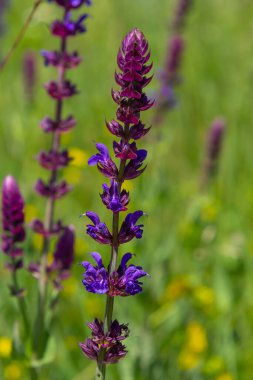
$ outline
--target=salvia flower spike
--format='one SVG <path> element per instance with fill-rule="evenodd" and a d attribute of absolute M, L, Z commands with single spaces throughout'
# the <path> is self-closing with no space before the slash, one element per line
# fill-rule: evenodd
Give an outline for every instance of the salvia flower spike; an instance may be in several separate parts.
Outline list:
<path fill-rule="evenodd" d="M 89 220 L 87 226 L 87 234 L 99 243 L 110 246 L 111 254 L 108 267 L 103 263 L 101 255 L 96 252 L 91 253 L 94 263 L 85 261 L 81 264 L 85 270 L 82 283 L 88 292 L 107 295 L 104 322 L 96 320 L 88 325 L 92 331 L 92 337 L 79 344 L 83 352 L 88 358 L 98 361 L 96 379 L 105 379 L 106 365 L 117 362 L 127 354 L 126 347 L 120 342 L 128 336 L 128 330 L 126 325 L 120 325 L 118 321 L 113 319 L 113 310 L 114 300 L 116 296 L 126 297 L 136 295 L 142 291 L 142 284 L 141 279 L 148 275 L 141 266 L 136 266 L 127 262 L 134 257 L 133 253 L 125 253 L 118 265 L 119 246 L 132 240 L 142 238 L 143 226 L 139 221 L 143 216 L 143 211 L 139 210 L 127 214 L 120 224 L 119 215 L 128 209 L 130 200 L 128 191 L 123 188 L 125 180 L 131 180 L 141 175 L 145 169 L 144 163 L 147 156 L 147 151 L 143 149 L 138 149 L 136 142 L 150 131 L 141 121 L 141 112 L 149 109 L 154 104 L 146 95 L 144 90 L 153 77 L 149 75 L 152 65 L 148 63 L 150 56 L 148 43 L 141 31 L 134 28 L 124 39 L 118 54 L 117 60 L 119 71 L 115 73 L 115 79 L 120 88 L 112 91 L 112 97 L 117 105 L 116 119 L 106 123 L 107 129 L 115 137 L 112 146 L 114 157 L 110 154 L 108 147 L 101 143 L 96 144 L 97 152 L 87 162 L 92 166 L 96 165 L 98 169 L 108 181 L 102 185 L 101 199 L 106 208 L 112 212 L 112 231 L 94 211 L 88 211 L 84 214 Z"/>
<path fill-rule="evenodd" d="M 219 117 L 214 120 L 211 124 L 210 129 L 209 127 L 208 134 L 206 144 L 205 159 L 203 167 L 203 170 L 201 182 L 202 187 L 205 187 L 208 183 L 215 175 L 217 171 L 223 143 L 225 131 L 226 131 L 226 123 L 223 118 Z"/>
<path fill-rule="evenodd" d="M 7 265 L 7 268 L 11 271 L 15 271 L 23 267 L 23 252 L 22 243 L 25 239 L 24 216 L 24 201 L 16 181 L 10 174 L 4 180 L 2 188 L 2 226 L 3 230 L 2 239 L 2 251 L 9 257 L 10 261 Z"/>
<path fill-rule="evenodd" d="M 52 22 L 50 29 L 51 33 L 59 42 L 59 50 L 42 51 L 42 55 L 46 67 L 51 66 L 57 70 L 57 79 L 50 81 L 44 85 L 46 92 L 54 103 L 54 117 L 46 116 L 39 125 L 44 132 L 51 135 L 51 145 L 49 150 L 42 150 L 37 154 L 37 159 L 41 167 L 45 169 L 49 175 L 47 180 L 39 178 L 34 188 L 38 194 L 46 199 L 47 204 L 44 221 L 37 219 L 33 220 L 30 226 L 34 232 L 41 235 L 43 240 L 41 258 L 39 262 L 30 263 L 29 270 L 39 282 L 39 297 L 37 330 L 41 330 L 43 334 L 47 296 L 47 287 L 50 280 L 56 292 L 62 289 L 62 281 L 67 278 L 73 261 L 74 249 L 74 230 L 72 226 L 64 226 L 60 220 L 55 221 L 55 201 L 66 195 L 72 188 L 65 180 L 61 178 L 60 171 L 68 166 L 72 159 L 69 154 L 67 149 L 61 149 L 61 135 L 69 131 L 77 124 L 73 115 L 64 116 L 64 104 L 66 100 L 78 94 L 78 88 L 67 77 L 67 72 L 80 64 L 81 60 L 77 51 L 70 51 L 67 46 L 72 38 L 86 31 L 85 20 L 89 16 L 85 13 L 75 17 L 73 12 L 91 4 L 90 0 L 50 0 L 58 6 L 62 13 L 62 17 Z M 39 347 L 44 337 L 35 331 L 34 334 L 35 338 L 34 345 L 37 351 L 37 355 L 41 356 L 45 347 Z M 56 236 L 56 245 L 52 263 L 48 265 L 48 254 L 52 236 Z"/>
<path fill-rule="evenodd" d="M 182 33 L 182 29 L 185 24 L 186 17 L 192 4 L 192 0 L 178 0 L 173 19 L 169 32 L 170 35 L 168 39 L 165 59 L 164 66 L 161 71 L 159 77 L 160 83 L 160 87 L 156 97 L 156 111 L 153 124 L 159 125 L 163 120 L 164 115 L 175 107 L 178 103 L 175 91 L 176 87 L 181 83 L 180 69 L 185 48 L 185 42 Z"/>

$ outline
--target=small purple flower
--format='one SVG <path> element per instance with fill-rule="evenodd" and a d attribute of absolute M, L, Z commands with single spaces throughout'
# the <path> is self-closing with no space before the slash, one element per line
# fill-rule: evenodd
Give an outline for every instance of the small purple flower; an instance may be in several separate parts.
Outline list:
<path fill-rule="evenodd" d="M 96 213 L 88 211 L 84 214 L 93 222 L 93 225 L 89 224 L 87 226 L 87 234 L 89 235 L 95 240 L 101 244 L 111 244 L 112 240 L 112 236 L 106 224 L 101 222 L 100 219 Z"/>
<path fill-rule="evenodd" d="M 116 181 L 112 180 L 111 182 L 111 186 L 109 188 L 107 184 L 103 184 L 103 188 L 104 192 L 100 195 L 103 202 L 106 206 L 106 207 L 114 212 L 126 211 L 127 209 L 126 205 L 127 206 L 129 202 L 129 194 L 126 190 L 122 190 L 119 194 L 119 187 Z"/>
<path fill-rule="evenodd" d="M 119 143 L 115 141 L 113 143 L 113 147 L 115 155 L 115 157 L 119 158 L 126 161 L 127 160 L 134 160 L 137 156 L 137 152 L 136 143 L 134 142 L 130 144 L 130 143 L 122 139 Z"/>
<path fill-rule="evenodd" d="M 58 83 L 54 81 L 50 81 L 50 82 L 44 85 L 44 86 L 47 91 L 49 96 L 50 96 L 56 100 L 60 100 L 65 99 L 77 94 L 78 92 L 76 86 L 69 81 L 65 81 L 61 84 Z"/>
<path fill-rule="evenodd" d="M 65 21 L 58 20 L 54 21 L 51 26 L 51 30 L 52 34 L 58 37 L 62 38 L 66 38 L 68 37 L 77 35 L 79 33 L 84 33 L 86 30 L 86 26 L 85 28 L 84 21 L 87 19 L 88 15 L 86 14 L 80 16 L 77 21 L 74 21 L 70 19 L 70 12 L 68 12 L 64 20 Z"/>
<path fill-rule="evenodd" d="M 46 184 L 45 184 L 43 180 L 39 179 L 36 184 L 35 187 L 35 191 L 36 189 L 37 193 L 44 197 L 49 197 L 54 199 L 59 199 L 67 193 L 71 191 L 72 187 L 68 185 L 66 181 L 61 181 L 60 183 Z"/>
<path fill-rule="evenodd" d="M 126 166 L 124 172 L 124 179 L 127 180 L 133 179 L 137 177 L 143 173 L 146 167 L 140 169 L 143 163 L 147 156 L 147 151 L 143 149 L 141 149 L 137 151 L 137 157 L 129 162 Z"/>
<path fill-rule="evenodd" d="M 44 237 L 48 237 L 53 235 L 57 235 L 63 228 L 62 223 L 63 222 L 59 221 L 58 222 L 53 224 L 50 230 L 45 229 L 44 225 L 42 221 L 38 219 L 34 219 L 29 225 L 32 230 L 36 233 L 43 235 Z"/>
<path fill-rule="evenodd" d="M 104 330 L 104 325 L 102 321 L 95 319 L 93 322 L 88 324 L 88 326 L 92 332 L 92 337 L 87 339 L 84 343 L 79 343 L 80 346 L 84 354 L 90 359 L 97 361 L 99 355 L 100 349 L 104 349 L 104 358 L 103 363 L 106 364 L 112 363 L 116 363 L 127 354 L 125 347 L 121 342 L 123 340 L 128 337 L 129 332 L 128 330 L 128 326 L 124 324 L 121 324 L 116 320 L 113 321 L 109 330 L 106 334 Z"/>
<path fill-rule="evenodd" d="M 92 266 L 93 265 L 86 261 L 82 262 L 82 265 L 86 270 L 83 281 L 82 282 L 88 292 L 103 294 L 107 293 L 109 289 L 108 282 L 108 277 L 107 272 L 102 262 L 102 258 L 101 257 L 97 252 L 93 252 L 92 255 L 93 259 L 96 261 L 97 265 L 96 267 Z"/>
<path fill-rule="evenodd" d="M 3 230 L 2 239 L 2 249 L 4 253 L 14 260 L 17 259 L 19 261 L 8 264 L 9 268 L 14 270 L 19 269 L 22 265 L 22 260 L 18 259 L 23 255 L 23 249 L 18 245 L 25 240 L 24 217 L 24 201 L 17 184 L 15 180 L 12 176 L 8 175 L 4 180 L 2 190 L 2 226 Z"/>
<path fill-rule="evenodd" d="M 127 267 L 127 262 L 131 259 L 133 255 L 131 253 L 127 253 L 123 256 L 120 264 L 117 270 L 110 275 L 108 271 L 107 272 L 105 268 L 101 256 L 97 252 L 93 252 L 92 255 L 97 264 L 95 267 L 88 262 L 84 261 L 81 265 L 87 270 L 84 274 L 83 284 L 87 291 L 94 293 L 103 294 L 107 294 L 112 297 L 117 296 L 128 296 L 137 294 L 142 291 L 142 284 L 138 279 L 147 275 L 147 273 L 140 266 L 136 266 L 132 264 Z"/>
<path fill-rule="evenodd" d="M 46 133 L 53 132 L 57 130 L 57 133 L 63 133 L 70 132 L 68 131 L 75 127 L 76 123 L 76 121 L 73 116 L 69 116 L 65 119 L 64 119 L 58 123 L 53 120 L 49 117 L 46 117 L 41 121 L 40 126 Z"/>
<path fill-rule="evenodd" d="M 94 155 L 88 160 L 88 165 L 93 166 L 97 164 L 97 166 L 101 173 L 105 175 L 107 177 L 112 179 L 116 178 L 118 174 L 118 170 L 115 164 L 109 155 L 109 152 L 107 148 L 104 144 L 98 143 L 97 142 L 96 147 L 100 153 L 98 153 Z"/>
<path fill-rule="evenodd" d="M 61 152 L 49 151 L 50 152 L 41 151 L 37 157 L 38 160 L 41 166 L 49 170 L 55 170 L 66 167 L 72 159 L 73 158 L 69 157 L 68 152 L 69 151 L 65 150 Z"/>
<path fill-rule="evenodd" d="M 135 237 L 139 240 L 142 236 L 143 232 L 142 228 L 144 224 L 136 225 L 136 224 L 139 218 L 143 215 L 143 211 L 138 210 L 133 213 L 128 214 L 123 222 L 119 232 L 119 243 L 122 244 L 130 241 Z"/>
<path fill-rule="evenodd" d="M 60 67 L 66 69 L 71 69 L 76 67 L 80 64 L 81 60 L 81 59 L 78 54 L 78 52 L 74 51 L 73 53 L 69 53 L 65 52 L 66 53 L 62 53 L 55 51 L 42 51 L 41 53 L 44 58 L 45 65 L 48 66 L 50 65 L 56 67 Z"/>

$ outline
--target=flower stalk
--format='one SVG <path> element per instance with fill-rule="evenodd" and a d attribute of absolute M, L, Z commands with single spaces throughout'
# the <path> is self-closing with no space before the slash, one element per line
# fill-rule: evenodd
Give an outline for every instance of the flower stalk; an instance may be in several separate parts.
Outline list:
<path fill-rule="evenodd" d="M 87 234 L 101 244 L 107 244 L 111 246 L 111 253 L 108 268 L 106 269 L 99 253 L 93 251 L 92 256 L 97 265 L 84 261 L 82 264 L 85 269 L 83 284 L 88 292 L 106 294 L 106 302 L 104 318 L 103 322 L 96 320 L 87 326 L 92 326 L 92 338 L 87 338 L 85 342 L 79 344 L 83 352 L 88 358 L 97 361 L 96 380 L 106 379 L 106 365 L 117 362 L 127 354 L 126 347 L 120 342 L 128 336 L 128 329 L 126 325 L 119 325 L 118 321 L 113 319 L 113 312 L 115 297 L 134 295 L 142 291 L 142 283 L 138 280 L 148 274 L 140 266 L 126 265 L 133 255 L 125 252 L 118 267 L 119 246 L 135 238 L 142 238 L 143 226 L 135 224 L 143 214 L 140 210 L 128 214 L 120 226 L 120 213 L 127 210 L 129 199 L 129 194 L 123 187 L 124 181 L 133 179 L 142 174 L 145 169 L 142 165 L 147 155 L 146 149 L 137 150 L 136 141 L 146 135 L 150 128 L 146 128 L 140 119 L 140 112 L 150 108 L 153 104 L 146 96 L 142 89 L 151 81 L 152 77 L 145 76 L 150 72 L 153 64 L 147 65 L 150 55 L 148 48 L 148 43 L 141 31 L 134 28 L 124 39 L 117 58 L 118 65 L 121 72 L 115 74 L 116 83 L 120 86 L 120 91 L 112 90 L 112 97 L 118 106 L 116 115 L 117 119 L 106 123 L 108 130 L 115 136 L 119 138 L 119 142 L 113 141 L 114 156 L 120 160 L 118 166 L 112 159 L 106 146 L 100 143 L 96 144 L 99 153 L 92 156 L 88 161 L 89 165 L 96 165 L 101 173 L 110 180 L 110 186 L 103 184 L 103 192 L 100 196 L 104 204 L 112 213 L 112 227 L 111 232 L 105 223 L 101 222 L 99 217 L 96 213 L 89 211 L 84 214 L 94 223 L 87 225 Z M 108 340 L 108 336 L 114 336 L 113 340 Z"/>

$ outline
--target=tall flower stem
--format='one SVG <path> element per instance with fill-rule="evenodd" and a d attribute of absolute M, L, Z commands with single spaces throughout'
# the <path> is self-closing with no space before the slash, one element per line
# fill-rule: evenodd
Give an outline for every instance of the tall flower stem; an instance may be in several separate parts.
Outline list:
<path fill-rule="evenodd" d="M 153 65 L 147 63 L 150 57 L 150 53 L 148 49 L 148 43 L 141 31 L 134 28 L 124 39 L 118 54 L 117 61 L 121 73 L 115 73 L 116 83 L 120 86 L 120 90 L 112 90 L 112 97 L 118 106 L 116 113 L 117 121 L 106 122 L 107 130 L 121 140 L 112 142 L 115 156 L 119 160 L 116 164 L 110 155 L 108 148 L 101 143 L 97 143 L 96 147 L 99 153 L 92 156 L 87 163 L 92 166 L 96 165 L 101 173 L 110 180 L 110 186 L 103 184 L 103 194 L 100 194 L 103 203 L 112 213 L 112 228 L 110 229 L 102 222 L 97 214 L 91 211 L 84 213 L 93 224 L 87 224 L 87 234 L 99 243 L 111 246 L 111 253 L 109 265 L 106 269 L 99 253 L 93 251 L 92 256 L 97 265 L 94 266 L 85 260 L 82 264 L 86 271 L 84 275 L 83 284 L 87 291 L 106 295 L 105 313 L 103 322 L 96 319 L 88 325 L 92 332 L 92 337 L 79 344 L 83 352 L 88 358 L 97 361 L 96 380 L 104 380 L 106 375 L 106 365 L 117 362 L 127 354 L 126 347 L 121 343 L 128 335 L 128 326 L 113 319 L 114 300 L 116 296 L 129 296 L 142 292 L 142 283 L 138 280 L 148 274 L 140 267 L 132 264 L 128 266 L 127 262 L 134 256 L 130 253 L 124 253 L 118 266 L 119 246 L 130 241 L 134 238 L 141 239 L 143 224 L 137 225 L 139 219 L 144 213 L 140 210 L 127 214 L 120 226 L 119 213 L 126 210 L 129 203 L 129 192 L 121 188 L 124 180 L 131 180 L 142 174 L 145 169 L 142 165 L 147 155 L 147 151 L 143 149 L 138 149 L 135 141 L 147 134 L 150 128 L 146 128 L 140 119 L 140 113 L 150 108 L 154 104 L 147 97 L 142 89 L 153 79 L 147 76 Z"/>
<path fill-rule="evenodd" d="M 23 322 L 25 334 L 26 334 L 26 337 L 29 337 L 30 331 L 29 319 L 28 319 L 25 301 L 23 297 L 18 295 L 17 294 L 17 299 L 20 312 Z M 15 270 L 12 273 L 12 275 L 13 289 L 15 289 L 18 293 L 19 287 L 17 275 L 17 273 Z M 13 261 L 13 265 L 15 265 L 14 259 Z"/>
<path fill-rule="evenodd" d="M 38 301 L 37 316 L 35 324 L 34 339 L 34 348 L 39 347 L 38 355 L 40 356 L 43 352 L 45 344 L 45 338 L 41 339 L 41 333 L 44 337 L 45 329 L 45 313 L 47 301 L 47 273 L 46 275 L 47 260 L 50 244 L 50 238 L 44 235 L 43 240 L 41 262 L 41 275 L 39 281 L 39 288 Z M 47 203 L 44 224 L 46 230 L 51 231 L 53 226 L 55 205 L 55 201 L 54 197 L 49 197 Z M 56 102 L 55 119 L 56 125 L 59 125 L 62 119 L 63 105 L 62 99 L 58 99 Z M 52 136 L 51 150 L 56 153 L 58 153 L 60 145 L 60 134 L 54 129 Z M 59 86 L 63 85 L 65 77 L 65 71 L 64 67 L 60 66 L 58 68 L 58 80 Z M 52 170 L 49 182 L 53 187 L 56 184 L 58 171 L 57 168 Z M 66 38 L 62 38 L 60 50 L 62 56 L 64 56 L 67 47 Z M 64 12 L 64 19 L 66 16 L 66 9 Z"/>

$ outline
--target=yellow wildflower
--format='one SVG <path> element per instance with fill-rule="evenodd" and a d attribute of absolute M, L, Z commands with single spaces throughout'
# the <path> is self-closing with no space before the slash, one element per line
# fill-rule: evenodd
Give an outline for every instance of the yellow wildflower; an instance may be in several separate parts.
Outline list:
<path fill-rule="evenodd" d="M 194 294 L 194 295 L 197 300 L 201 305 L 205 307 L 213 305 L 215 297 L 212 288 L 205 286 L 199 286 L 195 289 Z"/>
<path fill-rule="evenodd" d="M 199 363 L 200 359 L 198 355 L 194 353 L 187 349 L 184 349 L 180 354 L 178 359 L 178 363 L 181 369 L 186 370 L 190 370 L 196 367 Z"/>
<path fill-rule="evenodd" d="M 22 375 L 22 368 L 20 364 L 16 362 L 14 362 L 5 367 L 4 374 L 4 380 L 17 380 L 21 379 Z"/>
<path fill-rule="evenodd" d="M 10 338 L 6 337 L 0 337 L 0 357 L 5 358 L 9 357 L 11 353 L 12 349 L 12 342 Z"/>
<path fill-rule="evenodd" d="M 193 352 L 191 353 L 199 354 L 205 351 L 207 347 L 207 340 L 206 333 L 204 329 L 201 325 L 196 322 L 192 322 L 188 325 L 187 330 L 187 341 L 186 345 L 189 351 Z"/>
<path fill-rule="evenodd" d="M 181 276 L 176 278 L 171 282 L 169 283 L 165 291 L 165 299 L 174 300 L 175 300 L 183 296 L 184 295 L 189 291 L 190 287 L 190 286 L 188 278 Z"/>
<path fill-rule="evenodd" d="M 82 168 L 87 164 L 88 158 L 87 154 L 84 151 L 77 147 L 73 147 L 69 148 L 69 156 L 74 159 L 71 161 L 71 165 L 76 166 L 74 167 Z"/>
<path fill-rule="evenodd" d="M 224 373 L 220 375 L 215 379 L 217 380 L 234 380 L 234 378 L 231 373 L 225 372 L 227 373 Z"/>

